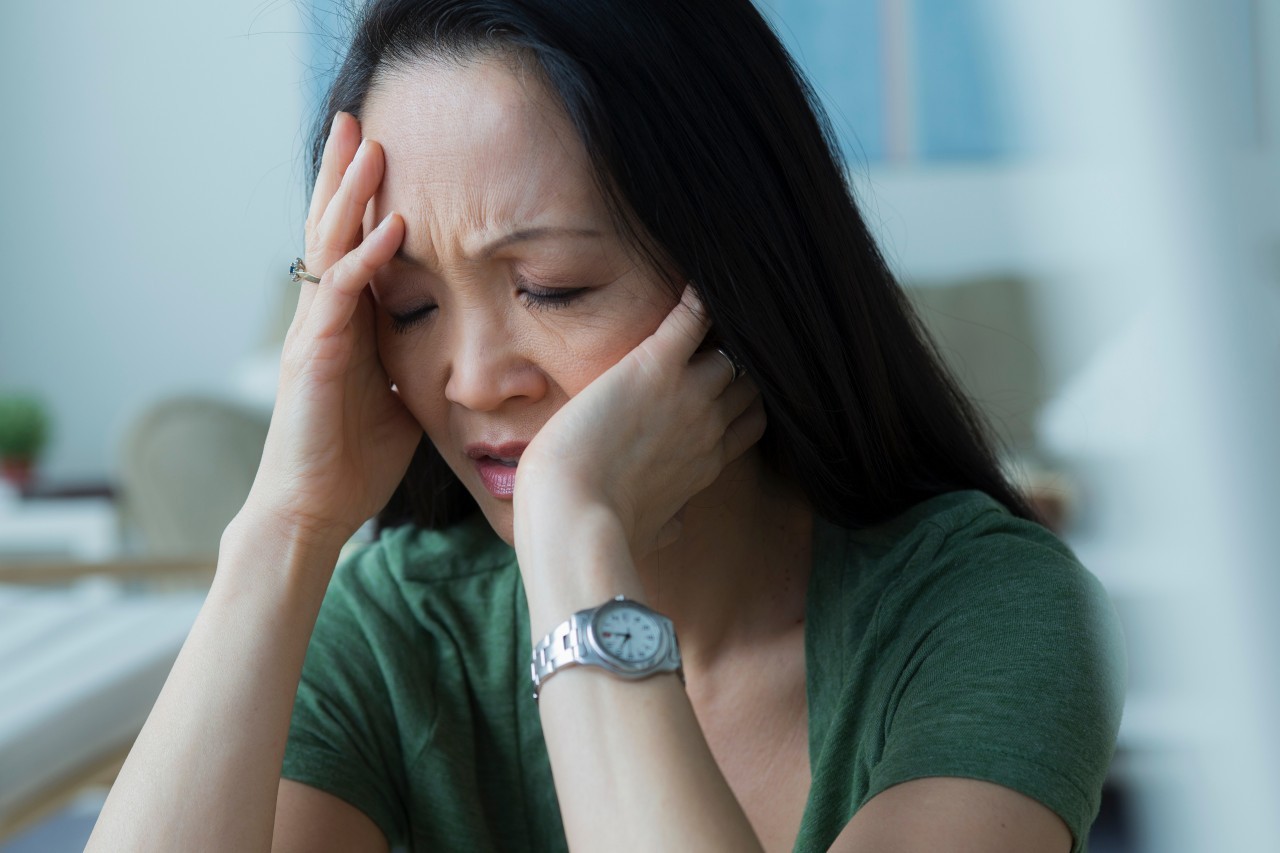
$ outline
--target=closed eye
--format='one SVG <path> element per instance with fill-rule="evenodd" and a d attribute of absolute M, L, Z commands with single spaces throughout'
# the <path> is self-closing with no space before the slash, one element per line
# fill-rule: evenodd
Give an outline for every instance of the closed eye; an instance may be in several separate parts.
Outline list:
<path fill-rule="evenodd" d="M 540 309 L 565 307 L 589 291 L 588 287 L 568 288 L 553 288 L 535 284 L 526 278 L 517 276 L 516 283 L 519 292 L 531 306 Z"/>
<path fill-rule="evenodd" d="M 437 305 L 427 304 L 407 314 L 401 315 L 389 314 L 390 326 L 392 331 L 397 334 L 402 334 L 407 332 L 423 322 L 436 310 Z"/>
<path fill-rule="evenodd" d="M 519 293 L 531 306 L 540 310 L 566 307 L 592 289 L 588 287 L 568 288 L 557 288 L 538 285 L 523 277 L 517 277 L 516 282 Z M 439 306 L 428 304 L 406 314 L 388 314 L 391 330 L 397 334 L 403 334 L 424 323 Z"/>

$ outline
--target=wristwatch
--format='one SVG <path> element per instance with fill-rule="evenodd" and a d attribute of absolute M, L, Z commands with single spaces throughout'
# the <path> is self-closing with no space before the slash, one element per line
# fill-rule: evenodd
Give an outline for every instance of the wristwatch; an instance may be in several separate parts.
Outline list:
<path fill-rule="evenodd" d="M 567 666 L 580 665 L 598 666 L 625 679 L 642 679 L 659 673 L 674 672 L 684 681 L 680 655 L 673 625 L 670 619 L 635 601 L 620 595 L 597 607 L 578 611 L 544 637 L 533 648 L 531 666 L 534 700 L 538 699 L 542 683 L 554 673 Z"/>

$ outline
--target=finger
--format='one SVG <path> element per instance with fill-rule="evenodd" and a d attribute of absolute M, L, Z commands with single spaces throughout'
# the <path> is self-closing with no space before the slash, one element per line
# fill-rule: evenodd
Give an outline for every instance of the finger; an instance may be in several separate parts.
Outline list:
<path fill-rule="evenodd" d="M 668 315 L 652 336 L 663 351 L 668 352 L 682 363 L 687 363 L 693 355 L 705 337 L 710 327 L 710 320 L 691 283 L 685 287 L 680 301 Z"/>
<path fill-rule="evenodd" d="M 393 257 L 404 236 L 404 221 L 400 215 L 392 212 L 364 240 L 357 248 L 345 255 L 325 273 L 316 289 L 313 306 L 305 321 L 305 333 L 311 338 L 321 338 L 337 334 L 343 331 L 355 310 L 364 289 L 376 271 Z"/>
<path fill-rule="evenodd" d="M 312 194 L 309 211 L 306 222 L 304 261 L 310 264 L 314 274 L 320 275 L 328 264 L 322 266 L 315 254 L 319 224 L 353 159 L 360 143 L 360 129 L 358 121 L 348 113 L 338 111 L 332 120 L 320 167 Z M 304 321 L 314 295 L 314 289 L 299 281 L 300 290 L 295 319 L 301 325 Z"/>
<path fill-rule="evenodd" d="M 689 361 L 690 369 L 699 377 L 698 381 L 704 383 L 710 390 L 713 396 L 717 396 L 733 383 L 746 376 L 746 373 L 739 373 L 727 353 L 719 349 L 711 349 L 695 354 Z"/>
<path fill-rule="evenodd" d="M 308 250 L 321 270 L 325 270 L 353 249 L 359 242 L 366 208 L 382 180 L 384 169 L 384 161 L 381 147 L 376 141 L 366 138 L 361 144 L 351 164 L 345 173 L 313 236 L 316 245 L 309 245 Z"/>
<path fill-rule="evenodd" d="M 764 434 L 768 422 L 762 399 L 758 395 L 742 414 L 733 420 L 727 427 L 722 441 L 723 463 L 728 464 L 739 457 L 759 441 Z"/>
<path fill-rule="evenodd" d="M 340 184 L 343 175 L 354 157 L 360 141 L 359 123 L 350 115 L 344 112 L 337 112 L 332 120 L 329 135 L 325 144 L 320 167 L 312 194 L 307 221 L 310 227 L 318 224 Z"/>
<path fill-rule="evenodd" d="M 308 244 L 309 257 L 315 259 L 313 273 L 319 275 L 356 247 L 364 229 L 363 216 L 381 181 L 383 173 L 382 149 L 374 140 L 365 139 L 360 146 L 343 176 L 337 191 L 326 209 L 319 225 L 312 234 Z M 307 304 L 299 306 L 304 326 L 316 294 L 304 292 Z M 304 297 L 300 294 L 300 304 Z"/>
<path fill-rule="evenodd" d="M 731 421 L 744 413 L 760 395 L 759 390 L 750 377 L 742 376 L 729 385 L 716 401 L 724 420 Z"/>
<path fill-rule="evenodd" d="M 366 204 L 361 224 L 362 233 L 366 235 L 376 227 L 379 221 L 376 217 L 376 206 L 372 197 Z"/>
<path fill-rule="evenodd" d="M 307 251 L 303 259 L 309 264 L 316 275 L 322 274 L 332 259 L 322 265 L 315 253 L 320 222 L 342 183 L 343 178 L 360 148 L 360 123 L 349 113 L 336 113 L 329 127 L 329 139 L 325 140 L 324 153 L 320 160 L 320 172 L 316 174 L 316 183 L 311 192 L 311 206 L 307 213 L 306 243 Z M 303 287 L 298 299 L 304 316 L 314 294 Z"/>

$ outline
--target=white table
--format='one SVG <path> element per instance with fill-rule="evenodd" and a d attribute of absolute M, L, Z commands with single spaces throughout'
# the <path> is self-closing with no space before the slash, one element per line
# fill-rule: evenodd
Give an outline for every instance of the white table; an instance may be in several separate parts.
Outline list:
<path fill-rule="evenodd" d="M 121 546 L 118 514 L 114 502 L 106 498 L 44 499 L 20 500 L 9 493 L 0 493 L 0 561 L 39 558 L 53 558 L 98 561 L 119 557 Z"/>
<path fill-rule="evenodd" d="M 88 580 L 68 589 L 48 589 L 0 584 L 0 825 L 11 813 L 87 764 L 128 747 L 141 728 L 192 625 L 206 593 L 199 591 L 131 595 L 107 580 Z"/>

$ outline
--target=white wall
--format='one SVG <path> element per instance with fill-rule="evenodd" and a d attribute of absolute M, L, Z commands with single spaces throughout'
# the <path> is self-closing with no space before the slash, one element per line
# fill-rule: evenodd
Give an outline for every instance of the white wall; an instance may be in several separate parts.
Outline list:
<path fill-rule="evenodd" d="M 48 398 L 57 431 L 41 470 L 48 480 L 93 480 L 110 477 L 122 429 L 143 403 L 172 391 L 222 389 L 234 364 L 259 345 L 278 311 L 284 270 L 301 243 L 302 199 L 300 137 L 306 47 L 294 3 L 251 0 L 115 0 L 65 0 L 56 3 L 10 2 L 0 12 L 0 90 L 6 114 L 0 141 L 0 388 L 32 389 Z"/>
<path fill-rule="evenodd" d="M 1023 123 L 1036 135 L 1036 159 L 1048 180 L 1013 198 L 1032 266 L 1057 282 L 1058 339 L 1090 356 L 1066 382 L 1046 421 L 1046 437 L 1076 473 L 1091 509 L 1090 525 L 1071 536 L 1078 555 L 1107 585 L 1128 633 L 1131 678 L 1116 774 L 1129 788 L 1142 851 L 1280 850 L 1280 755 L 1277 605 L 1280 599 L 1273 523 L 1280 506 L 1280 269 L 1276 263 L 1280 241 L 1280 64 L 1280 5 L 1259 2 L 1256 37 L 1263 63 L 1261 98 L 1262 140 L 1241 139 L 1224 7 L 1192 0 L 1083 0 L 1063 5 L 996 0 Z"/>

